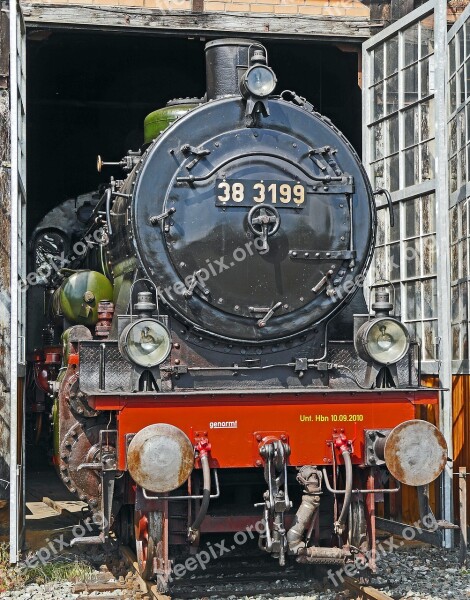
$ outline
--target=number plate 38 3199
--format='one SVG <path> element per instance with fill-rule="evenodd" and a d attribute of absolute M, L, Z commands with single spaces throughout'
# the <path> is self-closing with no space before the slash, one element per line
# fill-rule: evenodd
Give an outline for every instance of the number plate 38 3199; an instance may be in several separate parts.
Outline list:
<path fill-rule="evenodd" d="M 303 208 L 305 201 L 306 194 L 305 185 L 295 181 L 248 180 L 219 180 L 216 181 L 216 189 L 215 193 L 216 201 L 216 206 L 252 206 L 258 204 L 267 204 L 276 206 L 278 208 Z"/>

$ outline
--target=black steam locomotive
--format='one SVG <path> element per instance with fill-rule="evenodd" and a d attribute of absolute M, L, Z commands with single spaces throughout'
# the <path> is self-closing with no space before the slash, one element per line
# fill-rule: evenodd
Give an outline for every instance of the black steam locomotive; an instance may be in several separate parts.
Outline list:
<path fill-rule="evenodd" d="M 343 563 L 359 557 L 373 568 L 375 540 L 374 503 L 386 493 L 398 491 L 394 481 L 424 486 L 443 470 L 447 454 L 442 436 L 431 424 L 415 419 L 415 404 L 437 402 L 437 391 L 419 386 L 419 348 L 394 311 L 386 281 L 370 287 L 374 300 L 369 313 L 361 293 L 374 248 L 376 213 L 374 194 L 358 156 L 342 134 L 306 100 L 290 90 L 274 95 L 277 82 L 263 46 L 252 40 L 224 39 L 206 44 L 207 91 L 204 98 L 174 101 L 146 117 L 144 147 L 120 160 L 127 178 L 111 181 L 102 195 L 86 197 L 76 212 L 70 202 L 58 212 L 79 223 L 73 230 L 88 248 L 79 257 L 56 209 L 36 229 L 32 251 L 36 269 L 44 274 L 40 291 L 47 298 L 43 342 L 30 361 L 36 384 L 34 407 L 48 407 L 36 395 L 53 397 L 56 466 L 66 486 L 86 502 L 100 524 L 99 534 L 74 543 L 106 543 L 113 527 L 123 539 L 134 539 L 142 573 L 166 589 L 176 555 L 198 546 L 203 533 L 238 531 L 264 521 L 259 547 L 285 564 L 290 556 L 303 563 Z M 59 252 L 69 255 L 68 268 L 50 268 Z"/>

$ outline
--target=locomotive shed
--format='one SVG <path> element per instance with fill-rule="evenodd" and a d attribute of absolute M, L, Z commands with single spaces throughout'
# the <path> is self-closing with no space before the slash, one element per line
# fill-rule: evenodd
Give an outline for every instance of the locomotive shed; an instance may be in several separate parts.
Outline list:
<path fill-rule="evenodd" d="M 453 545 L 454 506 L 452 465 L 470 464 L 466 399 L 469 365 L 467 335 L 468 212 L 467 208 L 470 135 L 461 129 L 470 122 L 470 85 L 463 75 L 470 53 L 470 9 L 447 10 L 444 2 L 348 2 L 300 0 L 301 8 L 272 3 L 271 13 L 244 3 L 230 8 L 196 0 L 162 6 L 62 3 L 48 1 L 3 5 L 1 31 L 6 32 L 5 14 L 14 15 L 18 26 L 10 28 L 13 62 L 12 140 L 20 142 L 1 167 L 12 171 L 11 190 L 20 200 L 11 204 L 11 236 L 20 246 L 3 257 L 12 292 L 9 348 L 19 361 L 0 360 L 3 387 L 19 398 L 0 408 L 11 427 L 0 428 L 0 437 L 10 449 L 0 466 L 0 477 L 10 481 L 10 550 L 13 564 L 18 560 L 24 537 L 24 496 L 33 477 L 56 478 L 53 462 L 66 486 L 94 511 L 105 505 L 104 489 L 108 459 L 112 472 L 131 472 L 137 488 L 130 492 L 116 479 L 118 501 L 127 494 L 135 500 L 138 566 L 147 578 L 151 556 L 155 576 L 168 576 L 168 553 L 148 547 L 147 536 L 159 530 L 148 514 L 165 514 L 163 544 L 183 545 L 187 535 L 196 549 L 199 535 L 233 532 L 255 524 L 263 509 L 272 516 L 275 551 L 267 548 L 282 564 L 284 525 L 295 539 L 294 514 L 303 501 L 309 505 L 310 527 L 299 511 L 306 543 L 300 554 L 314 561 L 341 561 L 365 532 L 375 540 L 375 525 L 396 533 L 432 510 L 443 520 L 438 531 L 421 532 L 421 539 L 448 548 Z M 117 329 L 108 336 L 113 315 L 108 282 L 97 283 L 96 253 L 83 264 L 91 273 L 76 310 L 87 319 L 95 299 L 98 324 L 93 341 L 83 329 L 72 332 L 64 364 L 58 334 L 42 314 L 43 290 L 33 283 L 15 298 L 22 279 L 37 268 L 37 241 L 44 228 L 74 231 L 76 241 L 87 227 L 76 222 L 74 208 L 99 216 L 111 242 L 103 278 L 128 258 L 129 240 L 144 239 L 151 227 L 161 227 L 165 236 L 175 223 L 166 204 L 152 213 L 144 193 L 154 185 L 145 180 L 146 165 L 170 164 L 175 153 L 190 174 L 178 174 L 173 193 L 191 221 L 205 218 L 189 207 L 190 192 L 180 192 L 220 144 L 219 138 L 208 151 L 204 136 L 209 128 L 222 137 L 224 119 L 243 134 L 234 135 L 241 152 L 249 153 L 248 135 L 262 117 L 277 125 L 276 139 L 295 147 L 310 122 L 300 109 L 312 114 L 325 146 L 311 150 L 314 172 L 327 198 L 363 189 L 370 198 L 370 213 L 362 206 L 364 232 L 342 205 L 332 211 L 322 198 L 316 217 L 320 223 L 332 223 L 338 240 L 352 239 L 348 248 L 322 237 L 323 248 L 291 243 L 287 257 L 298 276 L 311 253 L 350 261 L 358 276 L 372 260 L 367 286 L 385 278 L 395 290 L 389 294 L 371 287 L 332 323 L 327 363 L 321 361 L 322 328 L 309 330 L 305 338 L 314 358 L 287 357 L 304 319 L 306 332 L 313 322 L 298 297 L 271 305 L 265 297 L 241 309 L 256 316 L 257 328 L 282 332 L 269 346 L 254 350 L 261 339 L 242 323 L 239 302 L 222 317 L 199 298 L 210 291 L 196 277 L 185 293 L 190 302 L 176 300 L 164 319 L 142 286 L 137 286 L 135 309 L 139 319 L 157 319 L 159 333 L 174 332 L 168 347 L 168 378 L 158 369 L 131 370 L 131 345 L 116 343 Z M 204 59 L 223 37 L 245 49 L 252 68 L 268 63 L 278 81 L 276 92 L 295 90 L 268 102 L 254 100 L 244 78 L 234 100 L 223 100 L 217 62 Z M 175 444 L 182 457 L 173 485 L 158 487 L 139 462 L 146 440 L 141 431 Z M 398 315 L 395 331 L 406 331 L 407 347 L 392 369 L 373 359 L 368 346 L 374 320 Z M 174 126 L 179 135 L 193 135 L 197 142 L 167 148 L 164 131 L 150 137 L 144 118 L 175 98 L 167 113 L 190 110 Z M 300 143 L 283 172 L 276 164 L 278 147 L 260 139 L 256 143 L 272 161 L 266 185 L 276 189 L 279 172 L 290 173 L 288 198 L 303 202 L 297 173 L 305 173 Z M 335 535 L 343 535 L 344 520 L 360 523 L 343 548 L 329 547 L 327 519 L 333 520 L 333 498 L 349 480 L 346 454 L 354 471 L 357 501 L 345 517 L 348 494 L 334 507 Z M 293 207 L 255 216 L 255 204 L 247 217 L 254 238 L 266 242 L 280 226 L 294 236 Z M 422 444 L 441 454 L 433 477 L 405 470 L 399 455 L 399 434 L 410 447 Z M 231 345 L 224 340 L 226 357 L 218 365 L 216 332 L 227 336 L 229 318 L 246 347 L 231 361 Z M 239 210 L 232 186 L 251 180 L 243 170 L 226 185 L 225 172 L 215 183 L 231 190 L 215 204 L 217 212 Z M 395 226 L 387 208 L 363 186 L 355 152 L 360 156 L 374 189 L 387 188 L 395 211 Z M 176 261 L 184 272 L 192 257 L 191 243 L 181 250 L 177 236 L 167 244 L 173 253 L 160 270 L 168 276 Z M 317 296 L 329 293 L 345 273 L 333 264 L 310 290 Z M 176 498 L 171 510 L 166 499 L 145 496 L 150 489 L 173 493 L 187 480 L 194 507 Z M 162 255 L 147 241 L 146 273 L 155 290 L 165 277 L 153 269 Z M 264 353 L 282 357 L 278 376 L 250 379 L 249 370 L 271 368 Z M 267 483 L 281 505 L 288 487 L 295 508 L 285 515 L 264 493 Z M 299 417 L 303 427 L 314 422 L 318 439 L 308 443 L 290 423 Z M 372 470 L 384 464 L 393 476 L 384 483 L 360 472 L 359 466 Z M 131 335 L 134 307 L 130 287 L 130 315 L 120 321 L 118 336 Z M 48 394 L 74 399 L 73 410 L 53 409 Z M 297 209 L 300 232 L 316 231 L 307 210 Z M 287 311 L 292 301 L 301 315 L 286 335 Z M 317 413 L 309 404 L 307 385 L 325 388 L 317 397 Z M 134 185 L 143 198 L 135 215 L 129 207 Z M 322 513 L 310 491 L 323 480 Z M 294 467 L 304 469 L 314 448 L 313 471 L 295 478 Z M 228 379 L 249 381 L 231 397 Z M 130 381 L 129 387 L 106 389 L 113 377 Z M 340 183 L 325 186 L 324 169 L 333 171 Z M 129 519 L 121 515 L 119 533 L 125 541 Z M 92 285 L 101 286 L 100 298 L 85 299 Z M 205 329 L 202 336 L 188 331 L 200 318 Z M 62 295 L 58 294 L 59 312 L 71 323 Z M 355 443 L 364 418 L 372 429 Z M 374 258 L 372 244 L 376 202 L 378 225 Z M 207 471 L 213 510 L 206 514 Z M 354 171 L 354 186 L 345 179 L 344 162 Z M 412 442 L 405 423 L 420 422 Z M 450 161 L 448 177 L 433 166 Z M 98 487 L 87 470 L 103 471 Z M 310 309 L 327 312 L 325 297 Z M 268 470 L 276 470 L 282 483 L 273 485 Z M 80 462 L 70 458 L 80 443 L 83 447 Z M 84 382 L 77 395 L 75 366 Z M 122 314 L 123 300 L 116 294 L 116 314 Z M 239 101 L 245 109 L 245 129 L 241 126 Z M 80 430 L 84 417 L 98 423 Z M 239 428 L 240 448 L 229 434 Z M 443 55 L 450 56 L 450 74 L 445 71 Z M 124 184 L 123 164 L 133 172 Z M 205 379 L 204 369 L 213 371 L 212 385 Z M 188 419 L 203 425 L 184 430 Z M 205 79 L 212 64 L 215 84 Z M 206 93 L 213 106 L 198 101 Z M 240 278 L 240 294 L 250 286 Z M 249 417 L 266 427 L 247 425 Z M 10 460 L 18 477 L 9 477 Z M 56 437 L 49 432 L 50 411 Z M 447 117 L 434 106 L 447 106 Z M 355 313 L 370 314 L 353 322 Z M 307 547 L 313 535 L 320 543 Z M 159 405 L 150 395 L 158 390 Z M 445 447 L 451 459 L 445 467 Z M 419 502 L 413 485 L 420 486 Z"/>
<path fill-rule="evenodd" d="M 74 199 L 97 188 L 112 177 L 122 178 L 121 168 L 109 167 L 100 174 L 96 169 L 96 155 L 100 153 L 105 161 L 116 161 L 130 149 L 138 149 L 143 141 L 143 123 L 146 115 L 173 98 L 202 97 L 205 87 L 204 46 L 209 37 L 161 34 L 145 31 L 146 35 L 109 31 L 107 27 L 98 32 L 57 25 L 44 29 L 40 22 L 30 23 L 27 17 L 27 64 L 28 80 L 27 89 L 28 187 L 31 191 L 26 218 L 29 247 L 34 230 L 48 212 L 68 199 Z M 358 84 L 359 68 L 359 45 L 348 42 L 288 41 L 271 36 L 265 41 L 271 62 L 276 64 L 276 74 L 284 89 L 294 89 L 300 94 L 310 99 L 320 112 L 331 118 L 360 152 L 362 142 L 360 125 L 361 91 Z M 41 343 L 41 324 L 37 316 L 37 298 L 32 287 L 27 296 L 28 312 L 27 353 L 32 353 Z M 42 470 L 50 459 L 46 452 L 37 455 L 33 444 L 26 446 L 26 460 L 31 462 L 31 468 Z M 45 176 L 52 167 L 57 176 Z"/>

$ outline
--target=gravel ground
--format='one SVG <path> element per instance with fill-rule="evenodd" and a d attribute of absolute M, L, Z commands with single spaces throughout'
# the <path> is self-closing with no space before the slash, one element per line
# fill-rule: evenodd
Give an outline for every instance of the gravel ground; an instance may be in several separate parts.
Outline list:
<path fill-rule="evenodd" d="M 458 552 L 426 547 L 410 548 L 379 556 L 378 563 L 379 573 L 373 577 L 371 584 L 391 596 L 396 600 L 410 599 L 423 600 L 445 600 L 449 598 L 460 600 L 470 600 L 470 566 L 468 570 L 459 569 L 458 560 Z M 341 586 L 335 587 L 331 580 L 326 579 L 322 592 L 320 581 L 312 585 L 312 592 L 307 595 L 282 594 L 282 574 L 280 578 L 272 583 L 270 593 L 266 593 L 266 587 L 260 588 L 260 596 L 250 596 L 250 600 L 272 599 L 307 600 L 344 600 L 349 597 L 342 591 Z M 72 583 L 65 582 L 61 583 L 49 583 L 42 585 L 30 584 L 19 590 L 1 593 L 0 599 L 31 600 L 75 600 L 79 595 L 72 593 Z M 241 582 L 236 588 L 236 595 L 230 596 L 229 600 L 242 597 L 248 598 L 239 592 L 244 588 Z M 114 592 L 113 596 L 119 597 L 123 592 Z M 205 595 L 211 592 L 209 585 Z M 100 596 L 95 591 L 93 596 Z M 239 579 L 243 582 L 243 574 Z M 337 581 L 341 578 L 336 574 Z M 251 591 L 254 584 L 250 584 Z M 220 580 L 214 583 L 220 584 Z"/>
<path fill-rule="evenodd" d="M 373 580 L 375 585 L 396 599 L 408 598 L 420 600 L 444 600 L 449 598 L 470 600 L 470 569 L 461 569 L 458 563 L 458 550 L 447 551 L 442 549 L 426 547 L 428 548 L 415 548 L 411 550 L 402 550 L 386 555 L 378 561 L 379 575 Z"/>

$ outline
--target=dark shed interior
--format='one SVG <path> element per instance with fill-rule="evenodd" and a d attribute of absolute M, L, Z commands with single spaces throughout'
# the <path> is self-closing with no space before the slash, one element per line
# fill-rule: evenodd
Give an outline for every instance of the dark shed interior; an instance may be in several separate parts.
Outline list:
<path fill-rule="evenodd" d="M 67 199 L 97 188 L 99 184 L 108 182 L 110 174 L 122 178 L 121 170 L 107 169 L 99 175 L 96 170 L 96 154 L 109 161 L 117 161 L 130 149 L 136 150 L 143 141 L 143 121 L 146 114 L 162 106 L 171 98 L 201 96 L 205 93 L 204 39 L 149 35 L 134 35 L 58 30 L 53 32 L 36 31 L 29 33 L 27 70 L 28 74 L 28 230 L 30 234 L 41 218 L 52 208 Z M 361 99 L 358 84 L 358 55 L 354 52 L 345 52 L 332 45 L 289 41 L 265 41 L 269 54 L 269 61 L 278 78 L 277 92 L 290 89 L 307 98 L 321 112 L 331 118 L 360 152 L 361 140 Z"/>

